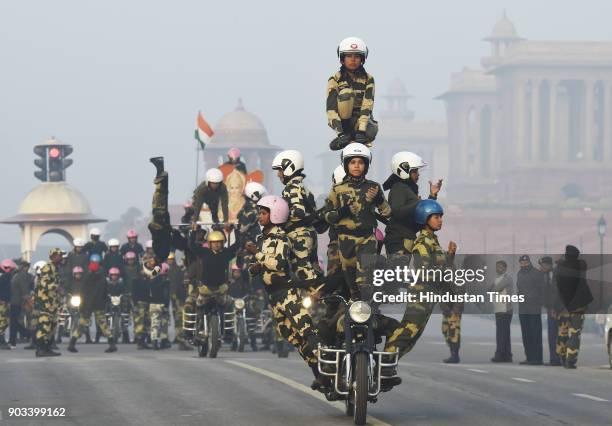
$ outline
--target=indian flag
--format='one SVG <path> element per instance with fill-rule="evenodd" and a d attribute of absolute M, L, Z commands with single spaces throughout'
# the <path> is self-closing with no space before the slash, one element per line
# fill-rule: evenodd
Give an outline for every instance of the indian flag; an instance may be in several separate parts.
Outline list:
<path fill-rule="evenodd" d="M 200 145 L 203 150 L 205 146 L 206 135 L 210 139 L 214 134 L 214 132 L 210 126 L 206 121 L 202 115 L 199 110 L 196 123 L 196 128 L 194 136 Z"/>

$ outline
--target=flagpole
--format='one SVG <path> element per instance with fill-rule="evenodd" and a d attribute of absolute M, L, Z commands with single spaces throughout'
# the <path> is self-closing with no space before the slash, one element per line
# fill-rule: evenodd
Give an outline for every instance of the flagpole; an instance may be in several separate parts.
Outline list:
<path fill-rule="evenodd" d="M 199 157 L 200 147 L 198 142 L 196 140 L 196 157 L 195 155 L 196 160 L 196 164 L 195 183 L 195 187 L 197 187 L 199 182 Z"/>

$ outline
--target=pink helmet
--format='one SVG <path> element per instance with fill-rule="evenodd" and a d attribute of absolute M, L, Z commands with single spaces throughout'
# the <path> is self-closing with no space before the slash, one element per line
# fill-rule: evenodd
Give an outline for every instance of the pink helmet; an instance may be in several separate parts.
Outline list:
<path fill-rule="evenodd" d="M 228 157 L 233 160 L 240 158 L 241 153 L 239 149 L 235 147 L 228 149 Z"/>
<path fill-rule="evenodd" d="M 191 199 L 187 199 L 183 205 L 184 210 L 185 209 L 188 209 L 193 208 L 193 200 Z"/>
<path fill-rule="evenodd" d="M 132 251 L 128 251 L 124 256 L 125 259 L 127 260 L 132 259 L 136 259 L 136 253 Z"/>
<path fill-rule="evenodd" d="M 13 260 L 9 259 L 4 259 L 0 264 L 0 268 L 3 272 L 8 273 L 17 268 L 17 266 Z"/>
<path fill-rule="evenodd" d="M 120 272 L 118 268 L 114 267 L 109 269 L 108 273 L 109 277 L 111 275 L 120 275 Z"/>
<path fill-rule="evenodd" d="M 165 262 L 164 261 L 161 265 L 161 272 L 160 270 L 161 275 L 166 275 L 168 273 L 169 269 L 169 265 Z"/>
<path fill-rule="evenodd" d="M 153 248 L 153 241 L 151 240 L 147 240 L 145 244 L 145 247 L 146 249 Z"/>
<path fill-rule="evenodd" d="M 129 229 L 126 234 L 128 239 L 131 238 L 137 238 L 138 236 L 138 234 L 136 230 L 134 229 Z"/>
<path fill-rule="evenodd" d="M 261 198 L 257 204 L 257 206 L 268 208 L 270 211 L 270 219 L 271 223 L 276 224 L 282 224 L 286 222 L 288 218 L 289 214 L 289 207 L 286 201 L 281 197 L 274 195 L 268 195 Z"/>
<path fill-rule="evenodd" d="M 235 263 L 233 264 L 232 265 L 231 269 L 232 271 L 236 270 L 240 270 L 239 271 L 241 270 L 239 266 Z"/>
<path fill-rule="evenodd" d="M 376 228 L 374 233 L 376 241 L 384 241 L 385 236 L 383 232 L 380 229 Z"/>
<path fill-rule="evenodd" d="M 84 272 L 82 267 L 80 266 L 75 266 L 72 270 L 72 274 L 82 273 L 81 274 Z"/>

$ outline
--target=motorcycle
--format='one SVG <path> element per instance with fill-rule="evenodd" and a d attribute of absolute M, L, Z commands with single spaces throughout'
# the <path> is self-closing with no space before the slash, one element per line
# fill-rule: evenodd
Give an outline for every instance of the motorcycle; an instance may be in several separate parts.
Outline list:
<path fill-rule="evenodd" d="M 62 337 L 70 337 L 71 334 L 74 328 L 78 326 L 79 314 L 79 308 L 81 301 L 80 295 L 73 296 L 63 304 L 58 313 L 57 331 L 57 343 L 62 343 Z"/>
<path fill-rule="evenodd" d="M 115 340 L 116 343 L 121 336 L 123 331 L 128 329 L 129 325 L 130 317 L 129 313 L 125 312 L 124 305 L 124 296 L 120 295 L 115 296 L 109 295 L 109 299 L 107 305 L 106 318 L 108 326 L 111 331 L 111 335 Z"/>
<path fill-rule="evenodd" d="M 231 335 L 231 347 L 232 351 L 244 352 L 245 345 L 251 335 L 250 330 L 254 329 L 255 318 L 247 317 L 247 298 L 235 298 L 233 302 L 233 309 L 230 311 L 225 313 L 224 322 L 224 328 L 226 333 Z"/>
<path fill-rule="evenodd" d="M 223 309 L 218 302 L 214 292 L 205 305 L 197 308 L 195 313 L 183 311 L 183 329 L 186 333 L 188 342 L 196 348 L 199 357 L 205 357 L 216 358 L 221 345 L 224 326 L 223 328 L 221 324 L 221 316 Z"/>
<path fill-rule="evenodd" d="M 354 423 L 361 426 L 366 422 L 368 402 L 375 403 L 381 390 L 381 379 L 391 379 L 396 377 L 399 357 L 397 352 L 385 352 L 376 350 L 376 344 L 383 340 L 375 335 L 376 319 L 371 306 L 367 302 L 361 301 L 348 302 L 345 298 L 339 295 L 334 295 L 320 299 L 325 302 L 335 299 L 339 301 L 344 308 L 343 337 L 336 347 L 326 347 L 319 345 L 318 358 L 318 369 L 320 374 L 330 377 L 332 383 L 331 390 L 325 393 L 327 399 L 331 401 L 340 400 L 345 400 L 345 415 L 353 417 Z"/>

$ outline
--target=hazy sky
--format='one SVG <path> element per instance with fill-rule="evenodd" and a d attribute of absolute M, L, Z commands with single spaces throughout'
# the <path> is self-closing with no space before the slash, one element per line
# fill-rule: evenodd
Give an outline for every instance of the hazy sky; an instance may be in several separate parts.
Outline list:
<path fill-rule="evenodd" d="M 297 149 L 313 143 L 325 151 L 332 134 L 326 125 L 324 102 L 326 79 L 337 69 L 336 44 L 344 36 L 355 35 L 367 40 L 371 52 L 366 69 L 376 77 L 378 96 L 395 76 L 401 78 L 414 98 L 410 102 L 419 119 L 444 120 L 443 103 L 431 99 L 448 88 L 450 73 L 467 66 L 478 67 L 481 56 L 488 54 L 488 44 L 483 41 L 505 9 L 522 37 L 539 40 L 612 40 L 612 2 L 608 1 L 466 1 L 339 2 L 241 1 L 208 2 L 202 1 L 1 1 L 0 5 L 0 126 L 2 197 L 0 217 L 14 215 L 23 196 L 35 186 L 32 146 L 53 135 L 74 147 L 74 164 L 67 172 L 69 182 L 87 195 L 95 214 L 113 220 L 132 205 L 149 210 L 154 169 L 147 161 L 151 155 L 165 155 L 171 175 L 171 202 L 182 202 L 191 191 L 194 179 L 194 121 L 199 108 L 213 126 L 222 115 L 235 107 L 238 98 L 265 123 L 272 144 Z M 18 242 L 18 226 L 0 225 L 1 242 Z"/>

